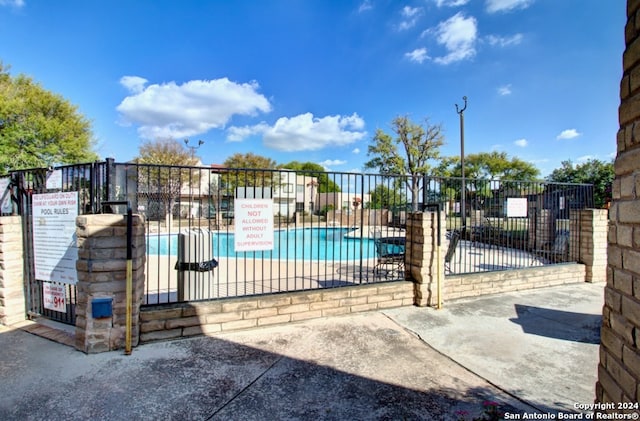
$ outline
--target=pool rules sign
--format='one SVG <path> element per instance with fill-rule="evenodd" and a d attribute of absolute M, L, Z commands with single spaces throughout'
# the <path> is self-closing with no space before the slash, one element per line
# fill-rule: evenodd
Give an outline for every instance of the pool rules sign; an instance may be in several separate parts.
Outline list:
<path fill-rule="evenodd" d="M 76 270 L 77 250 L 77 239 L 75 231 L 75 221 L 78 214 L 78 192 L 60 192 L 58 193 L 34 194 L 32 198 L 32 211 L 34 258 L 35 278 L 43 282 L 43 293 L 44 307 L 51 310 L 66 312 L 66 287 L 59 284 L 75 284 L 77 280 Z"/>
<path fill-rule="evenodd" d="M 234 245 L 235 251 L 249 251 L 272 250 L 274 246 L 273 211 L 273 199 L 236 199 L 234 203 L 235 236 L 235 241 Z"/>

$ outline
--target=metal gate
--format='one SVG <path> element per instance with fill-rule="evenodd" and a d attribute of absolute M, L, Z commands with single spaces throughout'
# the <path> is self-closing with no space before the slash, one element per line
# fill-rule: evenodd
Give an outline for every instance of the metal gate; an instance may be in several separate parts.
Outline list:
<path fill-rule="evenodd" d="M 33 169 L 10 172 L 12 192 L 12 198 L 18 214 L 22 216 L 24 263 L 24 271 L 27 313 L 28 317 L 43 317 L 60 322 L 75 325 L 76 313 L 77 288 L 74 281 L 64 282 L 44 281 L 36 276 L 34 248 L 34 229 L 33 194 L 68 192 L 78 192 L 77 210 L 78 214 L 96 213 L 99 209 L 101 199 L 106 193 L 106 183 L 108 168 L 105 162 L 92 163 L 52 168 Z M 45 284 L 48 289 L 64 292 L 65 298 L 64 303 L 57 311 L 45 308 L 44 294 Z"/>

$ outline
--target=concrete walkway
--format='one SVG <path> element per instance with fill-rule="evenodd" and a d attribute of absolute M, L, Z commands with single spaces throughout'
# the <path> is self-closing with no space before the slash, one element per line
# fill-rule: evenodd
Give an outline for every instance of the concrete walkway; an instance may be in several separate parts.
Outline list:
<path fill-rule="evenodd" d="M 120 352 L 86 355 L 71 348 L 24 332 L 0 327 L 0 420 L 155 420 L 159 419 L 194 420 L 458 420 L 457 410 L 479 415 L 485 400 L 499 401 L 505 411 L 523 413 L 569 410 L 575 403 L 593 403 L 603 285 L 581 284 L 454 302 L 442 310 L 407 308 L 354 315 L 192 339 L 150 344 L 135 348 L 131 357 Z"/>
<path fill-rule="evenodd" d="M 458 300 L 450 304 L 445 304 L 441 310 L 412 307 L 385 311 L 394 321 L 419 335 L 421 339 L 448 357 L 504 390 L 544 412 L 575 411 L 575 404 L 588 404 L 594 402 L 599 356 L 600 330 L 604 300 L 604 283 L 580 283 L 576 284 L 488 296 L 480 298 Z"/>

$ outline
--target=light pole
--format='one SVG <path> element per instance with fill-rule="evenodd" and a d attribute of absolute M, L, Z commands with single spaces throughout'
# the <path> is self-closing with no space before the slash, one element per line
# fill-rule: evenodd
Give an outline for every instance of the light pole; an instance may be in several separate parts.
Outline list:
<path fill-rule="evenodd" d="M 195 150 L 197 150 L 200 146 L 204 144 L 204 142 L 203 140 L 199 140 L 197 146 L 189 146 L 189 139 L 184 139 L 184 142 L 188 149 L 189 148 L 191 151 L 191 159 L 193 160 L 195 156 Z"/>
<path fill-rule="evenodd" d="M 461 110 L 456 103 L 456 111 L 459 115 L 460 119 L 460 146 L 461 151 L 460 155 L 461 167 L 461 208 L 462 226 L 462 230 L 463 236 L 466 232 L 466 193 L 465 172 L 464 149 L 464 112 L 467 107 L 467 97 L 463 95 L 464 106 Z"/>

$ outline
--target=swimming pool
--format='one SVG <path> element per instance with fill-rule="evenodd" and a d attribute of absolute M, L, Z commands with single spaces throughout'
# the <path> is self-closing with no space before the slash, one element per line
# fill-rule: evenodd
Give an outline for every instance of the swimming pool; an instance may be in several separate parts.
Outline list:
<path fill-rule="evenodd" d="M 353 230 L 348 228 L 325 227 L 305 228 L 287 230 L 274 230 L 274 249 L 269 251 L 239 252 L 234 251 L 234 234 L 230 232 L 211 232 L 215 258 L 234 257 L 242 258 L 279 259 L 324 260 L 347 261 L 375 257 L 375 245 L 373 240 L 366 238 L 348 238 L 344 235 Z M 178 234 L 149 234 L 147 238 L 147 254 L 161 256 L 177 256 Z"/>

